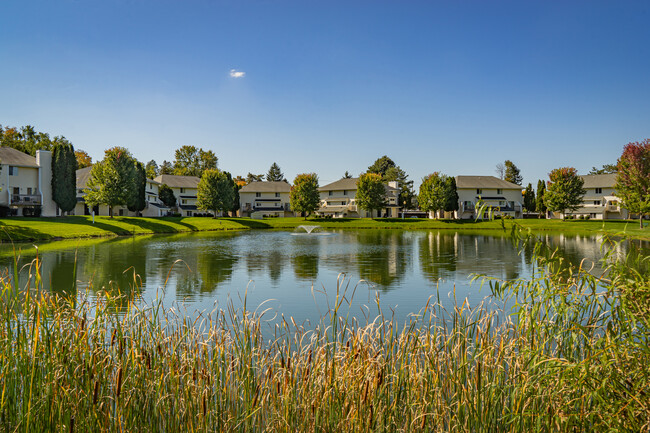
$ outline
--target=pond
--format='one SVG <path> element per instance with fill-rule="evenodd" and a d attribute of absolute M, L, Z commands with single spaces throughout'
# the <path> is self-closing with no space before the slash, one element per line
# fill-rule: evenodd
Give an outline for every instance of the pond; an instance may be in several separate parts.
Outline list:
<path fill-rule="evenodd" d="M 130 290 L 146 303 L 161 296 L 165 306 L 181 307 L 189 314 L 227 307 L 229 302 L 241 309 L 244 297 L 250 310 L 264 303 L 264 308 L 270 308 L 269 317 L 276 313 L 292 318 L 299 323 L 313 323 L 327 312 L 336 295 L 337 287 L 346 288 L 352 314 L 361 319 L 366 313 L 373 317 L 377 314 L 376 299 L 378 295 L 383 312 L 401 320 L 423 308 L 430 297 L 440 296 L 443 305 L 452 306 L 454 295 L 460 304 L 466 299 L 470 306 L 476 305 L 490 293 L 469 280 L 474 273 L 503 279 L 526 278 L 532 274 L 532 247 L 519 251 L 509 237 L 499 232 L 460 233 L 449 231 L 415 231 L 381 230 L 293 232 L 262 230 L 237 232 L 209 232 L 168 236 L 134 237 L 43 245 L 39 252 L 45 289 L 72 297 L 95 296 L 103 290 L 113 293 Z M 602 256 L 600 238 L 582 236 L 548 235 L 545 240 L 573 262 L 587 261 L 598 263 Z M 12 246 L 3 244 L 0 253 L 0 269 L 11 268 L 13 260 Z M 28 265 L 34 257 L 34 250 L 25 249 L 20 259 L 22 285 L 27 279 Z"/>

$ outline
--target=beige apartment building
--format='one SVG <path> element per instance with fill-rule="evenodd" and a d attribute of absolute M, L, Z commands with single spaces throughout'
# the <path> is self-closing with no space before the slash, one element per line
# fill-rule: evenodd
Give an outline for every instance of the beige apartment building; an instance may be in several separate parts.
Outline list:
<path fill-rule="evenodd" d="M 586 192 L 582 199 L 582 205 L 577 209 L 573 211 L 567 211 L 566 216 L 570 215 L 575 218 L 581 217 L 600 220 L 619 219 L 625 219 L 629 218 L 629 213 L 621 204 L 620 200 L 616 195 L 615 185 L 616 183 L 616 173 L 612 174 L 586 175 L 580 175 L 584 182 L 583 188 Z M 552 218 L 562 218 L 562 213 L 553 213 Z"/>
<path fill-rule="evenodd" d="M 239 190 L 240 200 L 240 215 L 253 218 L 274 217 L 290 217 L 295 216 L 290 207 L 290 197 L 291 185 L 283 181 L 272 182 L 262 181 L 257 182 L 252 182 L 246 185 Z"/>
<path fill-rule="evenodd" d="M 455 177 L 459 199 L 458 219 L 476 219 L 478 208 L 477 203 L 481 202 L 491 207 L 495 215 L 506 216 L 514 218 L 523 218 L 522 203 L 523 199 L 521 186 L 498 178 L 493 176 L 472 176 L 460 175 Z"/>
<path fill-rule="evenodd" d="M 357 206 L 355 198 L 356 196 L 358 178 L 344 178 L 319 188 L 321 204 L 316 214 L 322 216 L 329 216 L 335 218 L 359 218 L 380 217 L 397 218 L 399 215 L 399 202 L 398 204 L 400 190 L 397 182 L 389 182 L 385 186 L 388 205 L 384 209 L 372 212 L 361 209 Z"/>
<path fill-rule="evenodd" d="M 202 211 L 198 211 L 196 203 L 197 202 L 198 186 L 200 179 L 194 176 L 164 175 L 160 175 L 153 179 L 159 185 L 165 184 L 171 188 L 177 200 L 177 207 L 182 216 L 192 217 L 199 213 L 205 213 Z"/>
<path fill-rule="evenodd" d="M 12 215 L 19 216 L 29 216 L 39 213 L 43 216 L 56 216 L 58 209 L 52 198 L 51 179 L 52 175 L 51 166 L 52 157 L 51 152 L 42 150 L 37 151 L 36 157 L 24 153 L 10 147 L 0 147 L 0 204 L 8 207 Z"/>

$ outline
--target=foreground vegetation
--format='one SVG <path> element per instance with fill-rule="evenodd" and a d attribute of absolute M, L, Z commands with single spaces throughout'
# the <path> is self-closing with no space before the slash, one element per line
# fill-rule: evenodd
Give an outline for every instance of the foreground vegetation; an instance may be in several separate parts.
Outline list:
<path fill-rule="evenodd" d="M 193 321 L 157 304 L 145 306 L 133 299 L 126 315 L 114 314 L 117 299 L 106 296 L 93 301 L 66 300 L 41 292 L 37 259 L 33 264 L 32 280 L 14 286 L 8 274 L 1 278 L 0 345 L 1 372 L 0 429 L 6 431 L 500 431 L 650 431 L 650 326 L 648 259 L 633 253 L 610 264 L 603 276 L 596 278 L 581 267 L 573 268 L 538 243 L 538 270 L 534 279 L 511 281 L 481 280 L 490 287 L 496 300 L 507 301 L 508 310 L 459 303 L 448 311 L 434 298 L 403 327 L 380 313 L 362 324 L 348 318 L 345 307 L 351 288 L 338 284 L 329 312 L 315 329 L 305 329 L 289 318 L 279 320 L 269 338 L 263 314 L 234 308 L 202 314 Z"/>
<path fill-rule="evenodd" d="M 8 218 L 0 219 L 0 240 L 17 242 L 98 237 L 125 236 L 164 233 L 175 233 L 224 230 L 267 229 L 277 229 L 292 230 L 302 225 L 318 225 L 326 229 L 381 229 L 474 231 L 479 230 L 502 230 L 513 226 L 514 220 L 498 221 L 407 219 L 390 219 L 348 218 L 338 219 L 308 218 L 273 218 L 261 220 L 246 218 L 165 217 L 161 218 L 126 217 L 95 217 L 95 223 L 90 216 L 70 216 L 55 218 Z M 554 220 L 534 219 L 516 220 L 517 225 L 535 232 L 568 233 L 573 234 L 605 234 L 615 236 L 650 239 L 650 232 L 649 228 L 639 229 L 637 221 Z"/>

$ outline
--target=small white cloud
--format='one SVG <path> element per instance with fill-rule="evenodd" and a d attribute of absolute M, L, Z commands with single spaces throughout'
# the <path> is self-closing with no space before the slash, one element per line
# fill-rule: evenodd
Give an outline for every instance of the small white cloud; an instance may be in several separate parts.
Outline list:
<path fill-rule="evenodd" d="M 235 78 L 242 78 L 244 77 L 246 73 L 243 71 L 238 71 L 234 69 L 231 69 L 230 72 L 230 77 Z"/>

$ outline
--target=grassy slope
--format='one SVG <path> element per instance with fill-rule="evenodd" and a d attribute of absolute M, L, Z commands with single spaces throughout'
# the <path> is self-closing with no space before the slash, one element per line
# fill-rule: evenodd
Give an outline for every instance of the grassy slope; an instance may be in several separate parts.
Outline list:
<path fill-rule="evenodd" d="M 71 216 L 58 218 L 6 218 L 0 220 L 0 240 L 20 242 L 24 241 L 102 237 L 139 234 L 174 233 L 219 230 L 236 230 L 256 228 L 263 229 L 294 229 L 302 224 L 311 225 L 316 224 L 327 229 L 396 229 L 419 230 L 500 230 L 502 226 L 501 221 L 487 221 L 483 222 L 417 219 L 326 219 L 281 218 L 262 220 L 253 220 L 245 218 L 172 218 L 96 217 L 94 225 L 90 216 Z M 528 219 L 516 221 L 517 223 L 534 231 L 546 231 L 559 233 L 590 234 L 604 233 L 650 239 L 650 228 L 639 230 L 637 222 L 611 221 L 568 221 Z M 506 228 L 513 222 L 505 221 Z"/>

